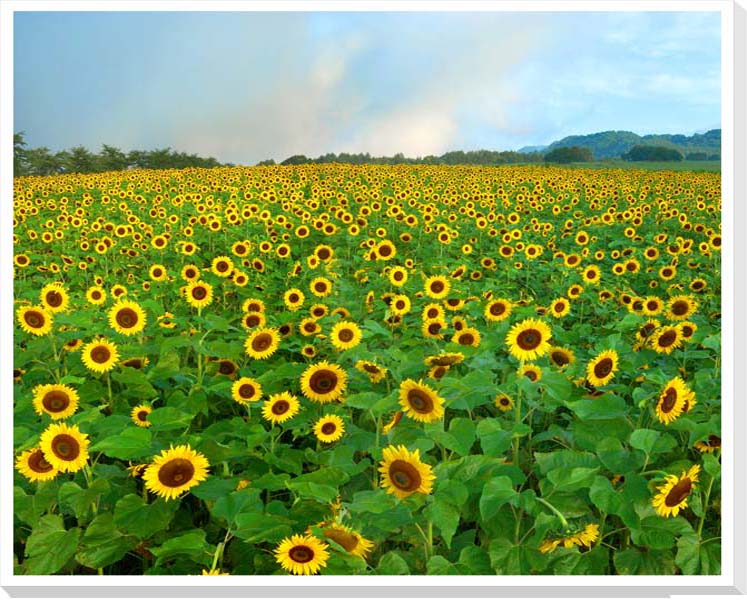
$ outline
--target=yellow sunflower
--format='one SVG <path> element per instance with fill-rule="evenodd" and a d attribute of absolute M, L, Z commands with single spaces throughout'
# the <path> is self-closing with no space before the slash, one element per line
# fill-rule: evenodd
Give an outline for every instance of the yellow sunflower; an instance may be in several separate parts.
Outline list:
<path fill-rule="evenodd" d="M 371 383 L 377 383 L 385 378 L 388 370 L 372 362 L 363 360 L 359 360 L 355 365 L 355 368 L 359 371 L 368 375 Z"/>
<path fill-rule="evenodd" d="M 405 414 L 416 421 L 427 423 L 435 422 L 443 417 L 444 413 L 444 401 L 435 390 L 421 382 L 416 382 L 411 379 L 407 379 L 400 384 L 399 403 L 402 407 Z"/>
<path fill-rule="evenodd" d="M 498 394 L 494 400 L 494 403 L 497 408 L 503 412 L 506 412 L 512 410 L 514 405 L 512 399 L 508 395 L 504 394 Z"/>
<path fill-rule="evenodd" d="M 293 535 L 290 537 L 283 539 L 274 551 L 277 563 L 285 570 L 295 575 L 315 575 L 321 568 L 326 566 L 329 555 L 327 551 L 328 545 L 312 535 Z"/>
<path fill-rule="evenodd" d="M 406 314 L 410 311 L 411 307 L 411 302 L 408 296 L 402 294 L 398 294 L 393 296 L 389 305 L 390 310 L 393 315 L 397 315 L 401 316 Z"/>
<path fill-rule="evenodd" d="M 479 347 L 481 341 L 481 337 L 480 333 L 477 329 L 470 327 L 464 327 L 455 332 L 451 339 L 451 341 L 463 346 Z"/>
<path fill-rule="evenodd" d="M 106 300 L 107 295 L 106 291 L 103 287 L 94 285 L 88 288 L 86 292 L 86 300 L 91 304 L 95 305 L 99 305 L 103 304 Z"/>
<path fill-rule="evenodd" d="M 152 408 L 150 406 L 143 404 L 134 407 L 131 411 L 130 415 L 133 422 L 138 426 L 143 428 L 147 428 L 151 426 L 151 422 L 147 420 L 148 415 L 152 412 Z"/>
<path fill-rule="evenodd" d="M 207 478 L 210 466 L 206 457 L 192 449 L 189 445 L 179 445 L 162 451 L 145 470 L 143 478 L 147 489 L 168 501 L 177 498 L 183 493 L 198 485 Z"/>
<path fill-rule="evenodd" d="M 255 330 L 250 334 L 245 343 L 245 352 L 254 359 L 260 360 L 268 358 L 278 349 L 280 340 L 280 335 L 276 328 L 263 328 Z"/>
<path fill-rule="evenodd" d="M 195 308 L 201 309 L 209 305 L 213 300 L 213 286 L 203 281 L 197 280 L 188 283 L 185 290 L 185 296 L 189 305 Z"/>
<path fill-rule="evenodd" d="M 424 284 L 424 290 L 426 295 L 434 299 L 443 299 L 449 294 L 451 287 L 449 279 L 443 276 L 436 275 L 427 278 Z"/>
<path fill-rule="evenodd" d="M 356 323 L 349 321 L 340 321 L 333 326 L 330 335 L 331 342 L 336 349 L 341 350 L 345 350 L 353 348 L 361 342 L 362 338 L 362 331 Z"/>
<path fill-rule="evenodd" d="M 546 540 L 540 545 L 539 550 L 544 554 L 554 550 L 561 545 L 565 548 L 571 548 L 575 546 L 589 548 L 599 537 L 599 526 L 596 524 L 589 524 L 584 529 L 553 540 Z"/>
<path fill-rule="evenodd" d="M 509 347 L 509 352 L 516 358 L 522 361 L 531 360 L 546 354 L 550 347 L 549 340 L 551 337 L 551 330 L 544 322 L 537 319 L 527 319 L 514 325 L 509 331 L 506 338 L 506 343 Z"/>
<path fill-rule="evenodd" d="M 675 377 L 666 384 L 659 397 L 656 407 L 656 412 L 658 420 L 663 424 L 668 425 L 675 420 L 684 412 L 694 404 L 695 394 L 680 377 Z"/>
<path fill-rule="evenodd" d="M 316 421 L 313 427 L 313 431 L 318 440 L 324 443 L 331 443 L 340 439 L 344 433 L 344 422 L 338 415 L 325 415 Z"/>
<path fill-rule="evenodd" d="M 44 454 L 40 448 L 33 448 L 22 453 L 17 459 L 15 463 L 15 468 L 23 475 L 32 482 L 43 481 L 47 481 L 52 479 L 57 476 L 59 470 L 46 460 Z"/>
<path fill-rule="evenodd" d="M 282 392 L 271 396 L 263 403 L 262 413 L 263 417 L 274 425 L 285 422 L 295 416 L 300 411 L 300 404 L 297 397 L 287 392 Z"/>
<path fill-rule="evenodd" d="M 676 321 L 681 321 L 687 319 L 697 311 L 698 303 L 695 299 L 687 295 L 678 295 L 669 299 L 668 304 L 667 318 Z"/>
<path fill-rule="evenodd" d="M 263 392 L 261 384 L 257 381 L 248 377 L 241 377 L 233 383 L 231 390 L 232 397 L 238 404 L 246 405 L 251 402 L 255 402 L 261 399 Z"/>
<path fill-rule="evenodd" d="M 550 313 L 553 317 L 557 318 L 561 318 L 569 314 L 570 310 L 570 302 L 566 298 L 557 298 L 550 303 L 549 307 Z"/>
<path fill-rule="evenodd" d="M 234 267 L 233 262 L 230 257 L 224 256 L 218 256 L 213 259 L 211 265 L 211 271 L 216 275 L 224 278 L 230 276 L 232 272 Z"/>
<path fill-rule="evenodd" d="M 548 352 L 550 362 L 561 369 L 574 362 L 575 362 L 575 356 L 572 350 L 560 347 L 551 347 Z"/>
<path fill-rule="evenodd" d="M 395 495 L 398 499 L 403 499 L 415 493 L 430 494 L 432 489 L 435 478 L 431 466 L 421 461 L 418 448 L 411 452 L 404 446 L 390 446 L 383 449 L 383 458 L 378 469 L 382 476 L 381 485 L 387 493 Z"/>
<path fill-rule="evenodd" d="M 721 439 L 719 436 L 711 434 L 705 441 L 699 441 L 694 444 L 694 447 L 702 453 L 715 453 L 716 451 L 721 449 Z"/>
<path fill-rule="evenodd" d="M 61 472 L 77 472 L 85 466 L 88 458 L 88 450 L 89 442 L 87 434 L 82 434 L 76 425 L 69 426 L 64 423 L 52 424 L 42 433 L 39 445 L 46 461 Z"/>
<path fill-rule="evenodd" d="M 700 466 L 696 464 L 691 467 L 687 472 L 683 471 L 680 477 L 673 475 L 667 475 L 665 478 L 665 484 L 657 488 L 660 492 L 653 498 L 652 503 L 658 514 L 663 517 L 677 516 L 680 510 L 688 507 L 688 497 L 695 488 L 695 485 L 698 481 L 698 475 L 700 470 Z"/>
<path fill-rule="evenodd" d="M 619 358 L 617 353 L 613 350 L 605 350 L 592 359 L 587 365 L 587 380 L 595 387 L 599 387 L 607 384 L 614 376 L 617 369 Z"/>
<path fill-rule="evenodd" d="M 449 366 L 463 362 L 466 357 L 460 351 L 455 353 L 443 353 L 426 357 L 424 364 L 429 367 L 434 366 Z"/>
<path fill-rule="evenodd" d="M 47 384 L 34 387 L 34 395 L 33 402 L 36 413 L 40 415 L 46 413 L 56 420 L 60 419 L 64 419 L 70 416 L 77 410 L 79 403 L 79 397 L 76 391 L 72 388 L 66 385 L 60 384 Z"/>
<path fill-rule="evenodd" d="M 338 365 L 324 361 L 309 366 L 302 375 L 300 384 L 303 394 L 312 401 L 323 403 L 331 402 L 340 398 L 345 390 L 347 383 L 347 373 Z"/>
<path fill-rule="evenodd" d="M 537 382 L 541 380 L 542 376 L 542 372 L 540 367 L 536 365 L 527 363 L 521 366 L 517 371 L 517 373 L 520 377 L 523 376 L 527 378 L 533 382 Z"/>
<path fill-rule="evenodd" d="M 44 308 L 51 313 L 62 313 L 67 309 L 69 302 L 69 295 L 62 284 L 58 283 L 51 283 L 44 286 L 40 293 L 40 300 Z"/>
<path fill-rule="evenodd" d="M 149 276 L 152 280 L 161 282 L 168 279 L 168 275 L 167 270 L 165 266 L 161 264 L 153 264 L 149 269 Z"/>
<path fill-rule="evenodd" d="M 115 344 L 103 338 L 90 342 L 84 346 L 81 353 L 83 364 L 90 370 L 99 373 L 104 373 L 113 369 L 119 359 L 118 349 Z"/>
<path fill-rule="evenodd" d="M 146 315 L 144 310 L 135 302 L 126 300 L 120 300 L 109 310 L 108 314 L 110 326 L 118 333 L 129 336 L 142 332 L 146 324 Z"/>
<path fill-rule="evenodd" d="M 681 345 L 682 341 L 682 336 L 680 327 L 676 326 L 664 326 L 657 329 L 649 336 L 648 341 L 649 346 L 653 348 L 657 353 L 664 354 L 669 354 Z"/>
<path fill-rule="evenodd" d="M 331 523 L 329 524 L 322 524 L 322 534 L 329 540 L 333 541 L 343 548 L 351 555 L 358 556 L 365 560 L 369 552 L 373 549 L 374 545 L 371 541 L 365 538 L 359 533 L 351 528 L 337 523 Z"/>
<path fill-rule="evenodd" d="M 332 290 L 332 282 L 328 278 L 322 277 L 317 277 L 311 281 L 309 288 L 310 288 L 311 293 L 318 297 L 325 297 L 330 295 Z"/>
<path fill-rule="evenodd" d="M 396 266 L 391 268 L 388 274 L 388 279 L 391 284 L 398 287 L 403 286 L 407 282 L 408 278 L 408 271 L 404 267 Z"/>
<path fill-rule="evenodd" d="M 52 330 L 53 320 L 53 315 L 41 306 L 20 306 L 16 312 L 21 328 L 26 332 L 38 336 L 45 335 Z"/>
<path fill-rule="evenodd" d="M 291 288 L 284 293 L 283 301 L 288 310 L 295 312 L 301 308 L 305 300 L 305 296 L 302 291 L 296 288 Z"/>
<path fill-rule="evenodd" d="M 495 298 L 487 304 L 484 311 L 484 315 L 487 320 L 493 322 L 498 322 L 504 320 L 509 317 L 512 311 L 513 307 L 512 303 L 508 300 L 504 298 Z"/>

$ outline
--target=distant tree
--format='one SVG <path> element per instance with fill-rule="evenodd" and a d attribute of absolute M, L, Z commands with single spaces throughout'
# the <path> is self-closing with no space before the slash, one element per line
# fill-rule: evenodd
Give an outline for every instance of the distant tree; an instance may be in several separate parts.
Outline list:
<path fill-rule="evenodd" d="M 674 149 L 661 146 L 653 146 L 637 145 L 632 148 L 626 153 L 621 155 L 622 159 L 628 161 L 683 161 L 683 155 L 678 151 Z"/>
<path fill-rule="evenodd" d="M 125 169 L 128 164 L 128 158 L 126 154 L 118 148 L 104 144 L 103 143 L 101 152 L 97 156 L 97 171 L 116 171 Z"/>
<path fill-rule="evenodd" d="M 44 176 L 55 174 L 62 172 L 69 157 L 64 153 L 51 153 L 49 149 L 45 147 L 30 149 L 26 152 L 27 166 L 26 168 L 27 174 Z"/>
<path fill-rule="evenodd" d="M 588 162 L 593 160 L 593 156 L 591 150 L 578 146 L 572 146 L 568 147 L 562 147 L 556 148 L 544 155 L 544 162 L 559 163 Z"/>
<path fill-rule="evenodd" d="M 14 133 L 13 143 L 14 159 L 13 167 L 14 169 L 14 175 L 18 176 L 26 174 L 28 170 L 26 143 L 24 139 L 25 132 Z"/>
<path fill-rule="evenodd" d="M 721 158 L 719 154 L 712 154 L 710 155 L 709 155 L 707 160 L 714 160 L 716 161 L 721 159 L 719 158 Z"/>
<path fill-rule="evenodd" d="M 302 155 L 294 155 L 279 163 L 282 165 L 295 165 L 306 164 L 310 162 L 310 161 L 306 156 Z"/>

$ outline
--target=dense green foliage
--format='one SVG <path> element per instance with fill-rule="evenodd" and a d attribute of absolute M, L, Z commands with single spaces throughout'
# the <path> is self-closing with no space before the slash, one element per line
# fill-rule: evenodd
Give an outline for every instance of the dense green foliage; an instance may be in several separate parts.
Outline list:
<path fill-rule="evenodd" d="M 636 145 L 629 151 L 622 155 L 622 159 L 630 161 L 682 161 L 683 157 L 681 153 L 674 149 L 657 146 Z"/>
<path fill-rule="evenodd" d="M 577 146 L 573 146 L 571 147 L 563 147 L 557 148 L 547 153 L 544 157 L 545 162 L 558 163 L 588 162 L 594 159 L 592 153 L 588 148 L 584 148 Z"/>

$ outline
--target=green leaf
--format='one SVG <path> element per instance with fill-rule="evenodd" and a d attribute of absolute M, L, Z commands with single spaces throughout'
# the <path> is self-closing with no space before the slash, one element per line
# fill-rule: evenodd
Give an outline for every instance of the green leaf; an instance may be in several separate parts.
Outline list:
<path fill-rule="evenodd" d="M 223 479 L 217 476 L 209 476 L 206 480 L 190 490 L 191 494 L 202 500 L 211 501 L 216 501 L 235 490 L 238 480 L 237 478 Z"/>
<path fill-rule="evenodd" d="M 564 374 L 553 372 L 543 373 L 541 383 L 545 390 L 547 395 L 558 403 L 563 403 L 570 397 L 573 387 L 572 382 Z"/>
<path fill-rule="evenodd" d="M 206 534 L 204 530 L 193 530 L 178 536 L 169 538 L 165 543 L 158 547 L 151 548 L 150 551 L 157 557 L 156 566 L 160 565 L 169 559 L 182 555 L 187 555 L 196 563 L 207 566 L 211 565 L 214 548 L 206 542 L 205 538 Z"/>
<path fill-rule="evenodd" d="M 393 509 L 396 503 L 392 496 L 383 490 L 379 489 L 374 491 L 364 491 L 356 492 L 353 496 L 352 502 L 347 505 L 348 510 L 353 514 L 370 513 L 378 514 L 386 512 Z"/>
<path fill-rule="evenodd" d="M 718 479 L 720 476 L 721 470 L 721 466 L 719 461 L 714 455 L 710 454 L 705 454 L 703 457 L 703 466 L 705 471 L 712 477 Z"/>
<path fill-rule="evenodd" d="M 675 558 L 675 563 L 681 570 L 683 575 L 717 575 L 721 573 L 721 563 L 720 559 L 721 547 L 717 540 L 710 541 L 706 544 L 701 544 L 696 533 L 681 535 L 677 542 L 677 552 Z"/>
<path fill-rule="evenodd" d="M 452 539 L 458 526 L 460 518 L 460 511 L 446 498 L 442 496 L 433 497 L 433 502 L 427 507 L 424 512 L 427 518 L 432 522 L 436 524 L 447 547 L 450 548 Z"/>
<path fill-rule="evenodd" d="M 502 506 L 517 495 L 516 491 L 513 487 L 513 482 L 508 476 L 500 476 L 490 480 L 484 485 L 479 504 L 479 508 L 482 522 L 487 522 L 494 518 Z"/>
<path fill-rule="evenodd" d="M 157 363 L 148 373 L 148 379 L 151 381 L 168 379 L 174 377 L 179 374 L 181 370 L 179 358 L 180 354 L 170 351 L 164 351 L 162 348 L 161 354 Z"/>
<path fill-rule="evenodd" d="M 620 505 L 620 495 L 614 489 L 611 483 L 607 478 L 600 476 L 596 476 L 590 488 L 589 493 L 590 498 L 599 510 L 608 514 L 615 514 Z"/>
<path fill-rule="evenodd" d="M 121 434 L 108 437 L 91 446 L 90 451 L 95 452 L 101 452 L 110 457 L 125 460 L 143 458 L 152 454 L 151 445 L 152 439 L 152 435 L 149 429 L 134 426 L 124 430 Z"/>
<path fill-rule="evenodd" d="M 631 529 L 631 538 L 636 545 L 648 547 L 654 549 L 669 549 L 674 546 L 677 536 L 692 532 L 691 526 L 683 517 L 667 518 L 663 518 L 659 516 L 652 516 L 641 519 L 640 525 L 640 529 L 635 528 Z"/>
<path fill-rule="evenodd" d="M 249 543 L 256 544 L 263 542 L 275 543 L 292 534 L 294 522 L 287 518 L 273 514 L 265 514 L 257 512 L 238 514 L 235 520 L 236 526 L 235 535 L 240 538 Z"/>
<path fill-rule="evenodd" d="M 396 551 L 390 551 L 381 556 L 377 569 L 377 573 L 381 575 L 410 575 L 410 570 L 408 564 Z"/>
<path fill-rule="evenodd" d="M 243 512 L 255 512 L 261 510 L 263 506 L 260 496 L 260 490 L 245 488 L 244 490 L 233 492 L 217 500 L 211 510 L 211 514 L 219 519 L 223 519 L 228 523 L 229 527 L 233 526 L 237 515 Z"/>
<path fill-rule="evenodd" d="M 62 517 L 54 513 L 41 517 L 34 527 L 27 540 L 25 549 L 26 559 L 23 564 L 26 574 L 35 575 L 47 575 L 56 573 L 66 565 L 75 554 L 80 536 L 80 529 L 76 528 L 65 530 Z"/>
<path fill-rule="evenodd" d="M 631 469 L 638 469 L 642 464 L 642 457 L 640 453 L 633 453 L 623 447 L 621 443 L 618 439 L 610 437 L 606 437 L 597 444 L 597 453 L 602 464 L 608 469 L 614 473 L 623 473 Z"/>
<path fill-rule="evenodd" d="M 82 539 L 82 547 L 76 555 L 76 560 L 85 566 L 96 569 L 107 566 L 121 559 L 125 553 L 136 545 L 136 538 L 123 536 L 114 526 L 112 514 L 103 514 L 96 517 L 87 527 Z"/>
<path fill-rule="evenodd" d="M 179 506 L 178 502 L 170 502 L 159 499 L 148 505 L 140 496 L 133 494 L 128 494 L 117 501 L 113 514 L 114 524 L 122 531 L 133 535 L 140 539 L 145 539 L 157 532 L 168 528 L 171 521 Z"/>
<path fill-rule="evenodd" d="M 324 504 L 328 503 L 338 495 L 338 489 L 332 485 L 316 483 L 311 481 L 289 481 L 286 486 L 295 492 L 301 498 L 309 498 Z"/>
<path fill-rule="evenodd" d="M 573 411 L 580 420 L 593 419 L 609 419 L 626 415 L 628 411 L 627 405 L 624 399 L 613 394 L 608 393 L 595 398 L 584 398 L 580 400 L 572 402 L 565 402 L 565 405 Z"/>
<path fill-rule="evenodd" d="M 488 553 L 484 548 L 476 546 L 466 546 L 461 551 L 459 555 L 458 563 L 464 566 L 468 574 L 481 575 L 492 575 L 494 572 L 491 566 L 490 557 Z"/>
<path fill-rule="evenodd" d="M 186 429 L 192 421 L 193 415 L 169 406 L 165 406 L 153 410 L 148 416 L 148 420 L 152 425 L 151 429 L 153 432 L 168 431 L 179 429 Z"/>
<path fill-rule="evenodd" d="M 674 559 L 670 551 L 664 550 L 655 552 L 643 551 L 634 548 L 630 548 L 625 550 L 617 550 L 614 555 L 613 561 L 618 575 L 671 575 L 675 573 L 675 568 Z"/>
<path fill-rule="evenodd" d="M 445 558 L 439 555 L 431 556 L 427 562 L 426 571 L 427 575 L 459 575 L 459 570 Z"/>
<path fill-rule="evenodd" d="M 492 456 L 499 456 L 511 446 L 511 433 L 504 430 L 499 419 L 489 418 L 484 418 L 479 421 L 477 425 L 476 432 L 479 439 L 484 454 Z"/>
<path fill-rule="evenodd" d="M 660 435 L 658 431 L 647 429 L 637 429 L 630 435 L 630 445 L 634 448 L 641 450 L 647 454 L 651 454 L 652 451 Z"/>
<path fill-rule="evenodd" d="M 576 491 L 581 488 L 590 487 L 599 469 L 593 468 L 577 467 L 579 468 L 560 468 L 550 471 L 547 475 L 548 479 L 555 487 L 559 491 Z"/>
<path fill-rule="evenodd" d="M 107 493 L 110 489 L 110 485 L 108 479 L 97 479 L 92 482 L 88 488 L 82 488 L 76 483 L 72 481 L 65 482 L 60 486 L 59 493 L 59 503 L 61 508 L 70 508 L 79 522 L 85 521 L 93 503 L 103 494 Z"/>
<path fill-rule="evenodd" d="M 120 390 L 118 393 L 130 398 L 137 398 L 142 401 L 150 399 L 157 395 L 157 392 L 143 372 L 137 369 L 130 367 L 121 367 L 121 370 L 112 372 L 112 380 L 120 384 Z"/>
<path fill-rule="evenodd" d="M 539 467 L 542 474 L 545 475 L 551 470 L 562 467 L 589 467 L 591 468 L 599 466 L 599 461 L 594 454 L 587 452 L 580 452 L 572 450 L 555 450 L 557 451 L 544 453 L 535 451 L 534 456 L 535 461 Z"/>

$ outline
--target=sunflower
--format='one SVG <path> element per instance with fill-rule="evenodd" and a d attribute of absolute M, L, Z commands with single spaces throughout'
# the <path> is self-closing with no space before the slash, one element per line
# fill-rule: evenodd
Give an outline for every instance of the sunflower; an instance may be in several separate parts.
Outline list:
<path fill-rule="evenodd" d="M 332 541 L 339 545 L 347 552 L 352 555 L 360 557 L 365 560 L 368 554 L 374 546 L 373 542 L 361 536 L 361 534 L 349 527 L 334 522 L 332 523 L 321 523 L 322 533 L 327 539 Z"/>
<path fill-rule="evenodd" d="M 432 489 L 435 478 L 431 466 L 421 461 L 418 448 L 411 452 L 404 446 L 390 446 L 383 449 L 383 458 L 378 469 L 382 476 L 381 484 L 387 493 L 395 495 L 398 499 L 403 499 L 414 493 L 430 494 Z"/>
<path fill-rule="evenodd" d="M 241 377 L 232 384 L 231 392 L 233 400 L 240 404 L 245 405 L 251 402 L 255 402 L 261 399 L 263 392 L 261 384 L 257 381 L 248 377 Z"/>
<path fill-rule="evenodd" d="M 45 459 L 44 454 L 40 448 L 33 448 L 22 453 L 17 459 L 15 463 L 15 468 L 23 475 L 32 482 L 52 480 L 60 471 Z"/>
<path fill-rule="evenodd" d="M 587 379 L 592 386 L 599 387 L 605 385 L 613 378 L 617 369 L 619 358 L 617 353 L 613 350 L 605 350 L 600 353 L 587 364 Z"/>
<path fill-rule="evenodd" d="M 690 340 L 694 334 L 697 330 L 697 324 L 691 321 L 682 321 L 679 325 L 681 335 L 683 340 Z"/>
<path fill-rule="evenodd" d="M 44 286 L 40 293 L 40 300 L 44 308 L 51 313 L 62 313 L 67 309 L 69 302 L 69 295 L 62 284 L 58 283 L 51 283 Z"/>
<path fill-rule="evenodd" d="M 527 319 L 514 325 L 508 333 L 505 341 L 509 348 L 509 352 L 516 358 L 522 361 L 535 359 L 546 354 L 550 347 L 549 340 L 551 336 L 551 330 L 544 322 L 537 319 Z"/>
<path fill-rule="evenodd" d="M 434 366 L 429 369 L 428 373 L 428 377 L 435 380 L 439 380 L 449 371 L 450 367 L 448 366 Z"/>
<path fill-rule="evenodd" d="M 706 441 L 699 441 L 694 444 L 694 447 L 702 453 L 715 453 L 716 451 L 721 449 L 721 437 L 714 435 L 710 435 Z"/>
<path fill-rule="evenodd" d="M 362 338 L 362 331 L 356 323 L 348 321 L 340 321 L 334 325 L 330 334 L 331 342 L 336 349 L 341 350 L 345 350 L 353 348 L 361 342 Z"/>
<path fill-rule="evenodd" d="M 494 403 L 497 408 L 503 412 L 506 412 L 512 410 L 514 405 L 512 399 L 508 395 L 504 394 L 499 394 L 494 398 Z"/>
<path fill-rule="evenodd" d="M 87 434 L 81 433 L 76 425 L 71 426 L 62 423 L 51 425 L 42 433 L 39 446 L 47 462 L 61 472 L 77 472 L 85 466 L 88 458 L 88 450 L 89 442 Z"/>
<path fill-rule="evenodd" d="M 45 335 L 52 330 L 53 320 L 53 315 L 41 306 L 22 306 L 17 309 L 16 315 L 24 332 L 38 336 Z"/>
<path fill-rule="evenodd" d="M 641 342 L 645 342 L 648 338 L 655 330 L 661 326 L 660 321 L 656 319 L 649 319 L 640 327 L 636 333 L 636 338 Z"/>
<path fill-rule="evenodd" d="M 690 296 L 686 295 L 678 295 L 669 299 L 668 304 L 667 318 L 676 321 L 681 321 L 687 319 L 696 312 L 698 306 L 698 302 Z"/>
<path fill-rule="evenodd" d="M 395 257 L 397 252 L 395 245 L 391 241 L 387 240 L 381 240 L 374 249 L 376 260 L 385 261 L 389 260 Z"/>
<path fill-rule="evenodd" d="M 305 296 L 302 291 L 296 288 L 291 288 L 284 293 L 283 300 L 285 305 L 289 310 L 294 312 L 300 309 L 305 301 Z"/>
<path fill-rule="evenodd" d="M 213 300 L 213 289 L 212 285 L 200 280 L 189 282 L 185 290 L 185 296 L 189 305 L 195 308 L 201 309 L 209 305 Z"/>
<path fill-rule="evenodd" d="M 103 287 L 94 285 L 88 288 L 86 292 L 86 300 L 91 304 L 96 305 L 100 305 L 104 303 L 106 299 L 107 295 L 105 290 Z"/>
<path fill-rule="evenodd" d="M 589 524 L 582 530 L 575 533 L 569 534 L 554 540 L 546 540 L 540 545 L 539 550 L 544 554 L 554 550 L 561 545 L 565 548 L 571 548 L 575 546 L 582 547 L 590 547 L 599 537 L 599 526 L 596 524 Z"/>
<path fill-rule="evenodd" d="M 681 345 L 682 337 L 680 327 L 674 326 L 664 326 L 654 331 L 648 339 L 649 345 L 658 353 L 670 354 L 675 349 Z"/>
<path fill-rule="evenodd" d="M 495 298 L 487 304 L 484 310 L 484 315 L 487 320 L 493 322 L 498 322 L 506 319 L 511 314 L 513 307 L 512 303 L 508 300 L 504 298 Z"/>
<path fill-rule="evenodd" d="M 274 425 L 282 423 L 294 417 L 300 411 L 300 404 L 297 397 L 287 392 L 282 392 L 271 396 L 264 402 L 262 410 L 262 416 Z"/>
<path fill-rule="evenodd" d="M 340 439 L 344 433 L 344 422 L 338 415 L 325 415 L 316 421 L 313 427 L 313 431 L 318 440 L 324 443 L 331 443 Z"/>
<path fill-rule="evenodd" d="M 142 332 L 146 324 L 146 315 L 143 309 L 135 302 L 126 300 L 120 300 L 109 310 L 108 314 L 110 326 L 118 333 L 129 336 Z"/>
<path fill-rule="evenodd" d="M 230 276 L 234 268 L 233 261 L 227 256 L 218 256 L 213 259 L 211 263 L 211 271 L 216 275 L 224 278 Z"/>
<path fill-rule="evenodd" d="M 467 346 L 478 347 L 481 341 L 481 337 L 479 332 L 477 329 L 469 327 L 465 327 L 460 330 L 456 331 L 452 337 L 451 341 L 459 344 L 463 346 Z"/>
<path fill-rule="evenodd" d="M 157 281 L 164 281 L 168 279 L 168 275 L 167 270 L 165 266 L 161 264 L 153 264 L 149 269 L 149 276 L 152 280 Z"/>
<path fill-rule="evenodd" d="M 371 383 L 377 383 L 385 379 L 388 370 L 380 366 L 373 362 L 363 360 L 359 360 L 355 365 L 356 369 L 361 372 L 367 374 Z"/>
<path fill-rule="evenodd" d="M 72 388 L 66 385 L 58 384 L 47 384 L 34 387 L 34 395 L 33 402 L 36 413 L 40 415 L 45 413 L 51 416 L 55 420 L 67 418 L 77 410 L 79 402 L 79 397 L 77 392 Z"/>
<path fill-rule="evenodd" d="M 574 362 L 575 360 L 575 356 L 572 350 L 560 347 L 551 347 L 548 352 L 550 362 L 561 369 Z"/>
<path fill-rule="evenodd" d="M 152 408 L 147 405 L 142 404 L 136 406 L 131 410 L 130 415 L 133 422 L 138 426 L 143 428 L 147 428 L 151 426 L 151 422 L 147 420 L 148 415 L 152 412 Z"/>
<path fill-rule="evenodd" d="M 685 382 L 679 377 L 675 377 L 666 384 L 659 397 L 656 407 L 656 412 L 658 420 L 663 424 L 668 425 L 675 420 L 684 412 L 694 404 L 695 396 L 694 392 L 690 390 Z"/>
<path fill-rule="evenodd" d="M 204 576 L 227 576 L 231 574 L 223 572 L 219 569 L 212 569 L 208 570 L 206 569 L 202 569 L 201 575 Z"/>
<path fill-rule="evenodd" d="M 423 363 L 427 366 L 449 366 L 463 362 L 465 357 L 460 351 L 455 353 L 443 353 L 426 357 Z"/>
<path fill-rule="evenodd" d="M 400 384 L 399 403 L 402 407 L 405 414 L 416 421 L 427 423 L 435 422 L 443 417 L 444 413 L 444 401 L 433 388 L 420 382 L 416 382 L 411 379 L 407 379 Z"/>
<path fill-rule="evenodd" d="M 408 271 L 403 267 L 399 266 L 395 266 L 390 269 L 388 275 L 388 279 L 391 284 L 398 287 L 403 286 L 407 282 L 408 278 Z"/>
<path fill-rule="evenodd" d="M 325 297 L 330 295 L 332 290 L 332 282 L 328 279 L 324 277 L 317 277 L 311 281 L 309 288 L 312 294 L 318 297 Z"/>
<path fill-rule="evenodd" d="M 187 264 L 180 270 L 180 275 L 184 281 L 189 282 L 195 281 L 199 278 L 200 274 L 200 269 L 195 265 L 191 264 Z"/>
<path fill-rule="evenodd" d="M 301 352 L 304 356 L 308 358 L 312 358 L 316 356 L 316 348 L 312 345 L 306 345 L 302 347 Z"/>
<path fill-rule="evenodd" d="M 119 359 L 118 349 L 115 344 L 103 338 L 101 338 L 90 342 L 83 347 L 81 355 L 83 363 L 89 370 L 99 373 L 104 373 L 113 369 Z"/>
<path fill-rule="evenodd" d="M 427 278 L 424 284 L 424 290 L 426 295 L 434 299 L 444 299 L 449 293 L 451 288 L 450 281 L 444 276 L 435 275 Z"/>
<path fill-rule="evenodd" d="M 277 563 L 285 570 L 295 575 L 315 575 L 321 568 L 326 566 L 329 555 L 327 551 L 328 545 L 312 535 L 293 535 L 282 540 L 274 552 Z"/>
<path fill-rule="evenodd" d="M 527 363 L 522 365 L 518 370 L 517 373 L 518 376 L 523 376 L 527 378 L 533 382 L 537 382 L 541 380 L 542 376 L 542 372 L 540 367 L 536 365 Z"/>
<path fill-rule="evenodd" d="M 657 488 L 660 492 L 653 498 L 652 503 L 658 514 L 663 517 L 677 516 L 681 509 L 687 508 L 688 504 L 688 497 L 695 488 L 695 483 L 697 483 L 700 466 L 696 464 L 691 467 L 687 472 L 683 471 L 680 477 L 673 475 L 667 475 L 665 478 L 665 484 Z"/>
<path fill-rule="evenodd" d="M 255 359 L 260 360 L 268 358 L 278 349 L 280 340 L 280 335 L 276 328 L 261 328 L 253 331 L 248 337 L 244 345 L 246 354 Z"/>
<path fill-rule="evenodd" d="M 303 336 L 311 336 L 319 333 L 323 330 L 316 319 L 312 317 L 307 317 L 300 322 L 299 326 L 299 330 Z"/>
<path fill-rule="evenodd" d="M 389 304 L 389 308 L 392 314 L 400 316 L 407 314 L 411 308 L 411 302 L 408 296 L 400 294 L 392 297 Z"/>
<path fill-rule="evenodd" d="M 141 369 L 148 365 L 150 361 L 148 358 L 143 356 L 144 357 L 133 357 L 122 361 L 120 364 L 122 366 L 128 367 L 136 369 Z"/>
<path fill-rule="evenodd" d="M 340 398 L 345 390 L 347 382 L 347 373 L 338 365 L 323 361 L 309 366 L 302 375 L 300 384 L 303 394 L 312 401 L 323 403 L 331 402 Z"/>
<path fill-rule="evenodd" d="M 570 310 L 570 302 L 565 298 L 561 297 L 555 299 L 550 303 L 549 308 L 550 313 L 553 317 L 557 318 L 561 318 L 569 314 Z"/>
<path fill-rule="evenodd" d="M 445 318 L 445 311 L 443 306 L 439 304 L 435 303 L 428 303 L 423 309 L 421 315 L 421 321 L 427 321 Z"/>
<path fill-rule="evenodd" d="M 180 445 L 175 447 L 171 445 L 168 450 L 163 450 L 146 469 L 143 475 L 143 479 L 147 489 L 168 501 L 176 498 L 205 480 L 208 475 L 209 463 L 205 456 L 194 450 L 188 445 Z"/>

